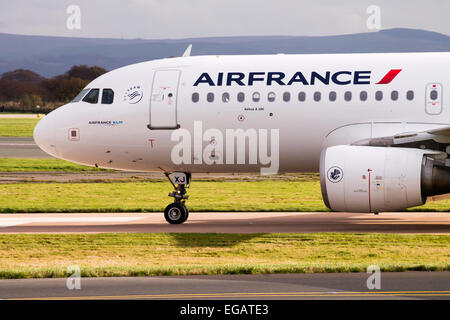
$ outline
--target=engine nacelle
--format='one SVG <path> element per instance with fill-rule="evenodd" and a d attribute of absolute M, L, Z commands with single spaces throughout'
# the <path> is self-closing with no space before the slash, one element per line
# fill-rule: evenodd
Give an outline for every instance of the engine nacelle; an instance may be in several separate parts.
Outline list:
<path fill-rule="evenodd" d="M 408 148 L 353 146 L 344 145 L 326 148 L 322 151 L 320 165 L 320 174 L 322 194 L 325 203 L 332 211 L 367 212 L 398 211 L 411 207 L 422 205 L 426 202 L 426 197 L 450 192 L 450 168 L 436 164 L 434 159 L 426 156 L 426 151 L 418 149 Z"/>

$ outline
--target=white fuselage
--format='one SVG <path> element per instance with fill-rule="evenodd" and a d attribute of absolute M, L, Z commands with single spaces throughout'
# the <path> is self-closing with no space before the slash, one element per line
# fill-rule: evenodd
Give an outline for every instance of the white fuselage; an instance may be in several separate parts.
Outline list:
<path fill-rule="evenodd" d="M 319 156 L 324 147 L 353 143 L 360 140 L 446 126 L 450 125 L 450 53 L 391 53 L 385 54 L 262 55 L 256 56 L 200 56 L 165 59 L 131 65 L 109 72 L 90 83 L 87 88 L 100 88 L 99 103 L 77 102 L 69 103 L 47 115 L 36 127 L 35 141 L 47 152 L 59 158 L 92 166 L 136 171 L 233 172 L 261 172 L 261 168 L 271 168 L 279 172 L 315 172 L 319 170 Z M 227 132 L 239 129 L 256 137 L 253 148 L 248 140 L 244 149 L 238 149 L 237 142 L 231 147 L 235 152 L 231 159 Z M 190 133 L 190 150 L 183 148 L 183 162 L 174 161 L 173 152 L 182 139 L 178 133 Z M 101 89 L 113 89 L 114 99 L 113 104 L 102 104 Z M 278 163 L 273 158 L 269 161 L 272 152 L 279 152 Z M 437 99 L 430 99 L 430 90 L 437 90 Z M 261 150 L 261 140 L 267 141 L 267 150 Z M 243 151 L 246 156 L 242 162 Z M 258 146 L 255 156 L 254 147 Z"/>

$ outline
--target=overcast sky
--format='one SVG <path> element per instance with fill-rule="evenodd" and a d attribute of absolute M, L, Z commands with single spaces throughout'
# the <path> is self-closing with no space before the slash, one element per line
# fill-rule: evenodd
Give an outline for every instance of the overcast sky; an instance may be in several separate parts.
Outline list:
<path fill-rule="evenodd" d="M 366 22 L 369 15 L 365 12 L 369 5 L 377 5 L 381 11 L 381 29 L 400 27 L 422 29 L 450 35 L 450 1 L 445 0 L 302 0 L 118 0 L 0 0 L 0 33 L 87 37 L 130 38 L 143 38 L 150 39 L 249 35 L 305 35 L 310 36 L 343 34 L 373 31 L 368 29 Z M 81 29 L 69 30 L 66 25 L 69 16 L 66 12 L 69 5 L 77 5 L 81 11 Z"/>

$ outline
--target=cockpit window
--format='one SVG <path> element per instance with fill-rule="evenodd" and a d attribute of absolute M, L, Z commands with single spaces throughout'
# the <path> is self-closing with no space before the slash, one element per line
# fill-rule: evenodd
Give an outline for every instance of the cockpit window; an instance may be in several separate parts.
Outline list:
<path fill-rule="evenodd" d="M 88 94 L 84 97 L 82 101 L 93 104 L 97 104 L 99 99 L 99 94 L 100 90 L 98 89 L 91 89 Z"/>
<path fill-rule="evenodd" d="M 74 102 L 79 102 L 85 95 L 90 89 L 88 88 L 84 89 L 71 101 Z"/>
<path fill-rule="evenodd" d="M 114 99 L 114 91 L 111 89 L 103 89 L 102 98 L 102 104 L 112 104 Z"/>

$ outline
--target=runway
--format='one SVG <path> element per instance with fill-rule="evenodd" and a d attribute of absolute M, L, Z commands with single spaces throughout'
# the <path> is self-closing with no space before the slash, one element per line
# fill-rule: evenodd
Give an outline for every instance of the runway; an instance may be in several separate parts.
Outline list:
<path fill-rule="evenodd" d="M 304 274 L 252 275 L 154 277 L 120 278 L 80 278 L 80 289 L 69 290 L 66 284 L 68 279 L 38 279 L 0 280 L 0 299 L 87 299 L 91 300 L 106 299 L 154 299 L 158 300 L 171 299 L 217 299 L 221 300 L 232 299 L 253 299 L 257 300 L 274 299 L 450 299 L 450 272 L 405 272 L 401 273 L 380 273 L 380 289 L 368 289 L 367 280 L 370 274 L 362 273 Z"/>
<path fill-rule="evenodd" d="M 0 233 L 93 233 L 120 232 L 155 233 L 159 232 L 228 233 L 297 233 L 320 232 L 366 232 L 389 233 L 419 233 L 450 234 L 450 212 L 413 212 L 381 213 L 379 215 L 367 214 L 327 212 L 317 213 L 281 212 L 207 212 L 199 213 L 195 212 L 190 214 L 188 221 L 181 225 L 171 225 L 166 222 L 162 213 L 118 213 L 58 214 L 0 214 Z"/>
<path fill-rule="evenodd" d="M 0 137 L 0 158 L 53 158 L 47 154 L 38 147 L 35 143 L 32 137 Z"/>

